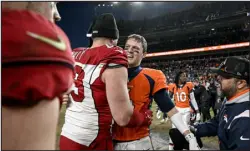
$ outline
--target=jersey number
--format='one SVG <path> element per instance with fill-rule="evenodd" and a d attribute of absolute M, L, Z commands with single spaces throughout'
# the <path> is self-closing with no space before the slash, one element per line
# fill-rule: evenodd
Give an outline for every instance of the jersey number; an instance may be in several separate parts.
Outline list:
<path fill-rule="evenodd" d="M 84 98 L 84 84 L 83 86 L 85 74 L 83 69 L 79 66 L 76 65 L 75 68 L 76 71 L 74 81 L 75 79 L 75 86 L 72 92 L 71 91 L 71 95 L 74 101 L 77 102 L 82 102 Z"/>
<path fill-rule="evenodd" d="M 176 92 L 178 102 L 181 102 L 179 101 L 184 102 L 186 101 L 186 97 L 187 97 L 185 92 L 181 92 L 181 93 Z"/>
<path fill-rule="evenodd" d="M 75 71 L 76 71 L 75 78 L 75 87 L 71 94 L 72 97 L 75 102 L 84 102 L 82 101 L 86 98 L 93 100 L 92 91 L 91 86 L 100 75 L 100 73 L 104 65 L 103 64 L 95 65 L 89 65 L 83 64 L 76 62 Z"/>

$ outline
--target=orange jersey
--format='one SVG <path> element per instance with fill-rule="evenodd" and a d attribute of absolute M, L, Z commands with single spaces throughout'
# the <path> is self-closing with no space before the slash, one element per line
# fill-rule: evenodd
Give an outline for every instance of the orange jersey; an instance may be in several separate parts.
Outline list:
<path fill-rule="evenodd" d="M 190 94 L 194 86 L 193 86 L 192 82 L 187 82 L 183 87 L 179 88 L 177 88 L 176 84 L 170 84 L 169 87 L 169 92 L 173 93 L 174 97 L 175 106 L 181 108 L 185 108 L 190 107 Z"/>
<path fill-rule="evenodd" d="M 165 75 L 159 70 L 137 67 L 138 68 L 134 71 L 136 72 L 130 73 L 129 71 L 129 76 L 130 78 L 132 73 L 132 80 L 131 78 L 128 84 L 130 100 L 133 104 L 135 108 L 135 110 L 139 111 L 144 104 L 150 102 L 148 101 L 152 102 L 152 96 L 158 91 L 167 87 Z M 149 135 L 149 127 L 146 126 L 133 128 L 129 128 L 121 127 L 116 124 L 114 124 L 113 131 L 113 136 L 115 140 L 122 141 L 130 141 L 140 139 Z"/>
<path fill-rule="evenodd" d="M 172 89 L 175 84 L 174 83 L 170 83 L 167 85 L 167 89 L 170 93 L 170 89 Z"/>

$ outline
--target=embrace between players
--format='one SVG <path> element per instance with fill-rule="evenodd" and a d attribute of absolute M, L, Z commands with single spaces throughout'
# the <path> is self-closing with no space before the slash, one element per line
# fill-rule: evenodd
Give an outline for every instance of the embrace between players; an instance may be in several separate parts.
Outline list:
<path fill-rule="evenodd" d="M 65 122 L 63 126 L 60 141 L 60 149 L 65 150 L 150 150 L 154 149 L 152 143 L 150 136 L 149 128 L 152 118 L 152 111 L 150 111 L 150 106 L 153 100 L 155 101 L 162 111 L 167 113 L 173 124 L 185 137 L 189 144 L 189 149 L 194 150 L 200 149 L 194 136 L 189 130 L 188 125 L 183 120 L 182 113 L 177 111 L 167 92 L 167 87 L 165 75 L 159 70 L 144 68 L 140 66 L 142 60 L 145 56 L 147 51 L 147 43 L 144 37 L 134 34 L 128 36 L 125 45 L 124 50 L 116 45 L 119 37 L 119 33 L 115 19 L 112 14 L 104 14 L 97 17 L 97 18 L 90 27 L 88 35 L 91 39 L 92 45 L 88 48 L 76 48 L 73 52 L 75 60 L 75 84 L 76 86 L 69 96 L 69 101 L 65 116 Z M 189 101 L 185 107 L 190 111 Z"/>
<path fill-rule="evenodd" d="M 152 120 L 152 112 L 150 108 L 153 98 L 162 112 L 166 112 L 173 124 L 188 141 L 190 150 L 196 150 L 200 149 L 194 136 L 189 130 L 187 123 L 183 121 L 182 113 L 176 109 L 167 92 L 166 78 L 161 71 L 147 68 L 141 68 L 140 64 L 147 52 L 147 43 L 144 37 L 135 34 L 128 36 L 124 50 L 116 46 L 119 36 L 115 18 L 110 14 L 103 14 L 94 21 L 89 31 L 92 43 L 90 48 L 78 48 L 73 51 L 73 59 L 72 55 L 69 40 L 62 30 L 53 23 L 55 17 L 59 19 L 56 5 L 51 2 L 5 2 L 2 13 L 3 31 L 2 71 L 3 81 L 2 93 L 3 97 L 2 101 L 3 125 L 3 149 L 54 149 L 56 129 L 58 118 L 59 106 L 62 102 L 62 96 L 70 91 L 68 105 L 65 116 L 65 122 L 63 126 L 60 141 L 60 150 L 148 150 L 153 149 L 148 130 Z M 14 34 L 18 34 L 15 41 L 11 39 Z M 71 91 L 73 82 L 75 86 Z"/>

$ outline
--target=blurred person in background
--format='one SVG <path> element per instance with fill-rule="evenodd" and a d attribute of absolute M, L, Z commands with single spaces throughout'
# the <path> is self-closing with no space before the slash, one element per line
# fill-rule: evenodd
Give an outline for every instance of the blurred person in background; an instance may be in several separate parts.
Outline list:
<path fill-rule="evenodd" d="M 65 33 L 53 22 L 60 19 L 55 2 L 2 2 L 2 91 L 2 150 L 54 150 L 56 143 L 56 134 L 60 105 L 62 102 L 62 96 L 71 90 L 73 84 L 74 62 L 69 40 Z"/>
<path fill-rule="evenodd" d="M 195 99 L 196 97 L 198 101 L 197 101 L 199 105 L 199 110 L 200 110 L 202 114 L 202 118 L 203 122 L 212 118 L 211 117 L 209 110 L 210 106 L 209 99 L 210 101 L 210 96 L 207 91 L 204 85 L 202 85 L 197 79 L 194 83 L 195 87 L 194 91 Z"/>
<path fill-rule="evenodd" d="M 169 91 L 171 99 L 172 97 L 174 98 L 174 102 L 177 110 L 182 114 L 183 118 L 182 120 L 187 127 L 190 123 L 190 112 L 191 108 L 190 103 L 192 103 L 196 113 L 196 121 L 198 122 L 200 119 L 200 115 L 198 106 L 194 96 L 193 87 L 194 87 L 192 82 L 187 82 L 186 72 L 182 71 L 179 71 L 176 75 L 175 80 L 173 85 L 169 87 Z M 172 140 L 170 136 L 169 141 L 169 150 L 173 150 L 174 149 L 174 145 Z M 176 128 L 176 124 L 172 124 L 172 128 Z"/>

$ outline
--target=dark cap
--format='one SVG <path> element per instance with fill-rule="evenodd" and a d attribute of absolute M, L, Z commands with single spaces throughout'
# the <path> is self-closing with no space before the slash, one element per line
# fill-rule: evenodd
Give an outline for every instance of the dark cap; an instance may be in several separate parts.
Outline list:
<path fill-rule="evenodd" d="M 229 57 L 223 62 L 222 62 L 218 68 L 210 68 L 212 71 L 223 77 L 228 78 L 233 78 L 242 79 L 246 80 L 249 85 L 249 75 L 250 65 L 250 61 L 244 58 L 238 57 Z"/>
<path fill-rule="evenodd" d="M 97 17 L 90 26 L 89 30 L 88 31 L 87 37 L 93 37 L 91 38 L 100 37 L 104 37 L 112 39 L 118 39 L 119 37 L 119 31 L 117 27 L 116 21 L 114 17 L 111 13 L 106 13 Z"/>

